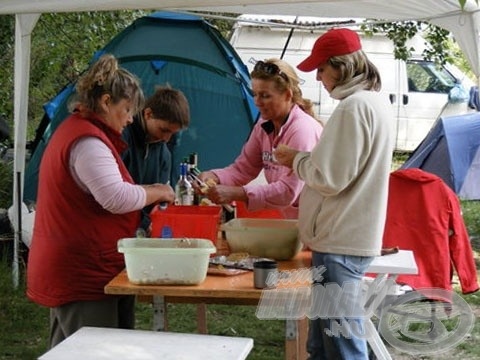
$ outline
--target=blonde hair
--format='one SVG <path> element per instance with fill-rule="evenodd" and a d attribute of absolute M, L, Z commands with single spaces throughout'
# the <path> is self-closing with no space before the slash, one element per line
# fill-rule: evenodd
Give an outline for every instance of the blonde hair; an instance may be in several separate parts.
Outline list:
<path fill-rule="evenodd" d="M 304 98 L 300 86 L 300 79 L 293 67 L 283 60 L 276 58 L 265 59 L 264 62 L 276 65 L 280 71 L 278 74 L 270 74 L 262 71 L 254 70 L 251 73 L 251 78 L 254 78 L 264 80 L 273 81 L 275 85 L 275 89 L 280 92 L 284 92 L 290 89 L 293 95 L 292 101 L 300 107 L 305 112 L 315 118 L 316 117 L 313 108 L 313 101 Z"/>
<path fill-rule="evenodd" d="M 101 114 L 101 110 L 99 106 L 99 100 L 105 93 L 110 95 L 114 104 L 124 99 L 130 100 L 132 104 L 132 113 L 137 113 L 142 109 L 144 101 L 144 96 L 139 84 L 139 80 L 132 74 L 128 71 L 119 67 L 117 59 L 112 54 L 105 54 L 98 59 L 83 76 L 80 77 L 76 85 L 76 104 L 80 104 L 86 110 Z"/>
<path fill-rule="evenodd" d="M 381 87 L 381 78 L 377 68 L 367 57 L 363 50 L 358 50 L 358 51 L 345 55 L 332 57 L 327 62 L 334 68 L 340 70 L 340 76 L 337 85 L 342 85 L 347 83 L 355 77 L 360 77 L 367 85 L 366 89 L 371 90 L 380 91 Z"/>

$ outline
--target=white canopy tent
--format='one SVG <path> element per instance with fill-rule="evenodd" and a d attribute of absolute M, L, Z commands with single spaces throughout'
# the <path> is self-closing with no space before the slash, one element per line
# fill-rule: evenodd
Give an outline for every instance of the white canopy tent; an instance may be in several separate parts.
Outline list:
<path fill-rule="evenodd" d="M 465 54 L 476 76 L 480 78 L 480 43 L 479 38 L 480 24 L 479 13 L 480 9 L 476 0 L 467 0 L 462 11 L 458 0 L 288 0 L 106 0 L 102 1 L 94 0 L 0 0 L 0 14 L 16 14 L 15 45 L 14 138 L 15 153 L 14 166 L 14 196 L 13 203 L 15 209 L 19 207 L 19 189 L 23 189 L 23 178 L 25 163 L 25 152 L 30 60 L 30 44 L 31 34 L 39 18 L 42 13 L 93 11 L 106 11 L 132 9 L 166 9 L 184 11 L 208 11 L 238 13 L 327 17 L 337 18 L 342 17 L 370 18 L 390 20 L 419 20 L 428 21 L 450 31 Z M 18 269 L 17 256 L 18 252 L 20 215 L 16 213 L 13 225 L 15 231 L 14 260 L 14 278 L 18 280 Z"/>

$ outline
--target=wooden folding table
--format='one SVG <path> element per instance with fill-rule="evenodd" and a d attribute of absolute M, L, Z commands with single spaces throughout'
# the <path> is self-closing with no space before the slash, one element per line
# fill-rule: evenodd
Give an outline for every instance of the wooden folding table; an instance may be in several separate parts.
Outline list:
<path fill-rule="evenodd" d="M 105 293 L 115 295 L 125 295 L 152 296 L 154 309 L 154 330 L 160 331 L 165 330 L 166 308 L 167 303 L 220 304 L 235 305 L 258 305 L 263 291 L 253 287 L 253 273 L 249 272 L 232 277 L 209 275 L 202 284 L 192 286 L 178 285 L 137 285 L 129 282 L 126 272 L 122 271 L 105 286 Z M 298 320 L 286 319 L 285 344 L 285 358 L 289 360 L 299 360 L 307 358 L 306 347 L 308 324 L 308 317 Z M 412 251 L 400 251 L 398 254 L 378 257 L 373 261 L 368 270 L 369 273 L 377 273 L 379 277 L 388 274 L 400 274 L 404 273 L 415 274 L 417 270 Z M 292 260 L 279 262 L 279 271 L 311 268 L 311 251 L 302 251 Z M 368 341 L 375 353 L 386 359 L 390 359 L 390 355 L 386 349 L 378 332 Z"/>

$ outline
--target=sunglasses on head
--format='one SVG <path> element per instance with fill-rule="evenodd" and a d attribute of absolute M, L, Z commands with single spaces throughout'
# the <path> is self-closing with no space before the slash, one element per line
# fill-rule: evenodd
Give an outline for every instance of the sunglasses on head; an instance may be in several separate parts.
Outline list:
<path fill-rule="evenodd" d="M 261 61 L 257 61 L 255 64 L 253 71 L 260 72 L 270 75 L 277 75 L 281 76 L 284 80 L 288 81 L 288 77 L 276 64 L 268 62 Z"/>

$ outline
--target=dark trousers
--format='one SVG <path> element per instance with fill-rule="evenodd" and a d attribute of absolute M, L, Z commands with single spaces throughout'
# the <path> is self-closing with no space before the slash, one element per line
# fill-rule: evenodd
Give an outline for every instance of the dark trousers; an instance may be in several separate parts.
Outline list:
<path fill-rule="evenodd" d="M 81 301 L 70 303 L 50 309 L 50 331 L 49 348 L 53 347 L 84 326 L 133 329 L 135 324 L 135 296 L 112 296 L 106 299 L 97 301 Z"/>

